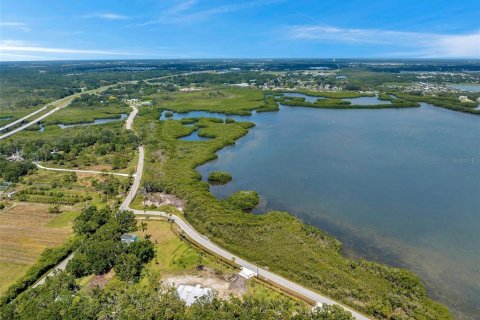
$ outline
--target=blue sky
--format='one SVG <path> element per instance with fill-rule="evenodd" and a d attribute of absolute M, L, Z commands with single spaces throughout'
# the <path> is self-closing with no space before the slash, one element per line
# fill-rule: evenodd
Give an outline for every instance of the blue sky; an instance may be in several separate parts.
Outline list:
<path fill-rule="evenodd" d="M 480 0 L 446 1 L 434 0 L 372 1 L 345 0 L 341 1 L 302 1 L 272 0 L 240 1 L 172 0 L 103 0 L 99 1 L 23 0 L 0 0 L 0 60 L 102 59 L 199 58 L 474 58 L 480 58 Z"/>

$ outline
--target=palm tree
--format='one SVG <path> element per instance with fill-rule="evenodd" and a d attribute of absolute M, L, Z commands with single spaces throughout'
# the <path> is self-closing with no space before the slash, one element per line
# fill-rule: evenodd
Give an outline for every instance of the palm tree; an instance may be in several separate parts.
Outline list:
<path fill-rule="evenodd" d="M 142 231 L 144 238 L 145 236 L 145 230 L 146 230 L 148 225 L 147 224 L 146 222 L 142 221 L 140 224 L 140 228 Z"/>

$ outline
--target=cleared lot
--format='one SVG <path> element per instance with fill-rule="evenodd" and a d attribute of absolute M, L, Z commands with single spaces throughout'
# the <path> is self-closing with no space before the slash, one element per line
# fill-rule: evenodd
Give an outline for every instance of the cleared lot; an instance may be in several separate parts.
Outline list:
<path fill-rule="evenodd" d="M 0 211 L 0 271 L 0 294 L 4 292 L 8 287 L 24 274 L 28 267 L 36 261 L 44 249 L 61 245 L 68 238 L 71 233 L 71 219 L 76 215 L 72 213 L 73 208 L 62 208 L 63 214 L 48 214 L 48 205 L 25 203 L 18 203 L 13 207 Z"/>

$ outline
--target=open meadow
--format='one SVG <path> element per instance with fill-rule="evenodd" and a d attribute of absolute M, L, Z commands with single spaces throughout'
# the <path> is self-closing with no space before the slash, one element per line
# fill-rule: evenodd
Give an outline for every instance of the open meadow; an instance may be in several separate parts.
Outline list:
<path fill-rule="evenodd" d="M 59 246 L 67 240 L 72 233 L 71 226 L 72 219 L 78 214 L 79 210 L 73 207 L 61 207 L 62 213 L 54 214 L 48 212 L 49 206 L 45 204 L 19 203 L 15 203 L 13 206 L 1 212 L 0 217 L 0 270 L 0 295 L 4 291 L 25 273 L 29 266 L 33 264 L 37 260 L 44 249 Z"/>

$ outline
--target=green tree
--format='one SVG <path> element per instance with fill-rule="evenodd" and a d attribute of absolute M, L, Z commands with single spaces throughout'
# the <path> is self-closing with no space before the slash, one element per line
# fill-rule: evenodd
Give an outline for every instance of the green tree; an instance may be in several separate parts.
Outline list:
<path fill-rule="evenodd" d="M 127 281 L 137 281 L 139 277 L 141 270 L 141 262 L 139 258 L 135 254 L 129 253 L 121 253 L 117 258 L 115 262 L 115 269 L 114 267 L 116 273 L 122 280 Z"/>

